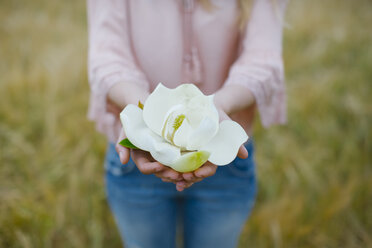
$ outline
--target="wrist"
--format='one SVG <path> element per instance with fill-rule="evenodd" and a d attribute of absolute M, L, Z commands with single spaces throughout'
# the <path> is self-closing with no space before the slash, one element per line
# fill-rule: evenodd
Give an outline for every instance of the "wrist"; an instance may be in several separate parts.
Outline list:
<path fill-rule="evenodd" d="M 149 94 L 149 93 L 145 88 L 141 86 L 136 83 L 130 82 L 118 82 L 111 87 L 108 92 L 107 98 L 121 109 L 123 109 L 126 105 L 131 104 L 137 104 L 140 100 L 143 104 L 147 98 Z"/>
<path fill-rule="evenodd" d="M 226 114 L 231 114 L 246 108 L 250 106 L 255 103 L 255 98 L 252 92 L 247 88 L 243 86 L 233 84 L 235 85 L 225 85 L 219 90 L 215 93 L 215 97 L 214 99 L 216 106 L 220 107 Z"/>
<path fill-rule="evenodd" d="M 216 107 L 218 111 L 222 111 L 226 113 L 228 113 L 226 104 L 223 100 L 221 96 L 220 98 L 220 95 L 216 93 L 214 97 L 214 101 L 215 107 Z"/>

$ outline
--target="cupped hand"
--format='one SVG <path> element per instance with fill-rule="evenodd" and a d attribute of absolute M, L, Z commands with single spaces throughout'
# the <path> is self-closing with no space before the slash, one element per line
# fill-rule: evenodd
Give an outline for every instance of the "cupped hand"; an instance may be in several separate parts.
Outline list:
<path fill-rule="evenodd" d="M 176 183 L 176 187 L 178 191 L 182 191 L 187 188 L 191 187 L 194 183 L 202 181 L 205 178 L 212 176 L 216 173 L 217 167 L 217 165 L 215 165 L 209 162 L 206 162 L 206 163 L 196 170 L 192 172 L 185 173 L 181 173 L 184 180 L 177 182 Z M 245 147 L 242 145 L 239 149 L 237 156 L 240 158 L 244 159 L 248 157 L 248 153 Z"/>
<path fill-rule="evenodd" d="M 140 172 L 147 175 L 152 174 L 162 179 L 163 181 L 176 183 L 182 180 L 183 179 L 181 173 L 178 172 L 169 167 L 166 166 L 158 162 L 153 159 L 150 153 L 145 151 L 132 149 L 131 154 L 133 160 Z"/>
<path fill-rule="evenodd" d="M 130 156 L 131 156 L 139 171 L 142 173 L 147 175 L 152 174 L 160 178 L 165 182 L 170 182 L 175 183 L 179 182 L 183 180 L 182 174 L 154 160 L 149 152 L 133 149 L 129 149 L 120 145 L 119 142 L 126 138 L 125 134 L 123 130 L 121 130 L 118 141 L 115 148 L 119 155 L 121 163 L 124 164 L 128 163 Z"/>
<path fill-rule="evenodd" d="M 130 155 L 140 172 L 144 174 L 153 174 L 158 177 L 164 182 L 170 182 L 176 184 L 176 188 L 178 191 L 182 191 L 187 188 L 191 187 L 194 183 L 202 181 L 203 179 L 214 175 L 217 169 L 217 165 L 207 162 L 199 168 L 193 172 L 181 173 L 176 171 L 171 168 L 164 165 L 154 160 L 149 152 L 144 151 L 140 150 L 129 149 L 124 147 L 119 144 L 120 141 L 126 138 L 123 130 L 122 129 L 116 146 L 116 149 L 119 155 L 121 163 L 125 164 L 129 162 Z M 242 145 L 239 149 L 237 156 L 240 158 L 244 159 L 248 157 L 248 153 L 245 147 Z M 228 115 L 220 108 L 218 108 L 220 119 L 220 121 L 230 119 Z"/>
<path fill-rule="evenodd" d="M 217 167 L 218 166 L 213 164 L 208 161 L 203 165 L 195 171 L 186 173 L 182 173 L 182 176 L 184 180 L 181 181 L 176 183 L 176 187 L 178 191 L 182 191 L 186 188 L 191 187 L 194 183 L 202 181 L 205 178 L 212 176 L 216 173 Z M 248 152 L 246 148 L 245 148 L 243 144 L 239 149 L 237 155 L 238 158 L 245 159 L 248 157 Z M 219 113 L 220 121 L 232 119 L 221 108 L 217 106 L 217 109 Z"/>
<path fill-rule="evenodd" d="M 153 174 L 158 177 L 164 182 L 170 182 L 176 184 L 176 188 L 178 191 L 182 191 L 186 188 L 190 187 L 195 183 L 201 181 L 203 178 L 211 176 L 216 172 L 217 166 L 212 164 L 208 162 L 194 172 L 185 173 L 181 173 L 176 171 L 171 168 L 164 165 L 154 160 L 149 152 L 133 149 L 126 148 L 118 143 L 127 137 L 122 129 L 115 147 L 119 155 L 121 163 L 124 164 L 128 163 L 130 156 L 131 156 L 139 171 L 144 174 L 148 175 Z"/>

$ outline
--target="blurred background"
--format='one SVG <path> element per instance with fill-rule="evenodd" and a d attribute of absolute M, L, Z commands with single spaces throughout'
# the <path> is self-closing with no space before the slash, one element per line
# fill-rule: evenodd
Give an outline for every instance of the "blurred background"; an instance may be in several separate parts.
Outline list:
<path fill-rule="evenodd" d="M 311 0 L 292 0 L 288 7 L 284 43 L 284 54 L 289 102 L 289 125 L 264 130 L 256 120 L 255 135 L 259 181 L 259 189 L 257 203 L 241 237 L 239 247 L 372 247 L 372 16 L 372 0 Z M 31 1 L 1 0 L 0 5 L 0 247 L 121 247 L 120 239 L 105 199 L 102 163 L 106 144 L 105 138 L 94 131 L 94 124 L 86 119 L 89 91 L 86 68 L 87 40 L 85 1 L 66 0 L 62 1 L 35 0 Z"/>

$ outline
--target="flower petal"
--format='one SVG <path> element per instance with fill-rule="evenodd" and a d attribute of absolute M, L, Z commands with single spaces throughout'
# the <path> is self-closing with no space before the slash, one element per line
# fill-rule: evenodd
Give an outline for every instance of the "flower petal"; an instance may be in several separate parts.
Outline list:
<path fill-rule="evenodd" d="M 181 155 L 180 149 L 178 147 L 174 146 L 169 143 L 163 141 L 155 140 L 157 141 L 153 142 L 153 147 L 150 151 L 150 153 L 154 159 L 164 165 L 171 166 Z"/>
<path fill-rule="evenodd" d="M 197 96 L 203 95 L 201 91 L 193 84 L 183 84 L 174 89 L 168 89 L 160 83 L 159 84 L 146 100 L 143 111 L 143 118 L 147 126 L 158 135 L 162 136 L 162 129 L 167 115 L 169 110 L 173 107 L 184 102 L 187 99 Z"/>
<path fill-rule="evenodd" d="M 184 120 L 181 125 L 175 132 L 173 140 L 173 143 L 179 147 L 186 148 L 187 146 L 189 137 L 193 130 L 187 120 Z"/>
<path fill-rule="evenodd" d="M 120 114 L 120 118 L 126 135 L 130 142 L 142 150 L 149 151 L 153 145 L 152 144 L 152 140 L 157 138 L 155 134 L 146 126 L 143 120 L 142 114 L 142 110 L 138 107 L 129 103 Z"/>
<path fill-rule="evenodd" d="M 188 141 L 187 150 L 199 150 L 203 146 L 209 142 L 213 136 L 217 133 L 219 125 L 219 117 L 218 112 L 214 104 L 214 95 L 206 96 L 197 96 L 193 98 L 188 102 L 187 107 L 186 117 L 190 124 L 193 128 L 193 130 L 190 134 Z"/>
<path fill-rule="evenodd" d="M 214 120 L 208 117 L 207 117 L 202 120 L 197 128 L 192 131 L 188 139 L 187 148 L 186 146 L 187 150 L 198 150 L 203 146 L 205 145 L 215 136 L 217 132 L 219 127 L 218 120 Z"/>
<path fill-rule="evenodd" d="M 125 133 L 130 142 L 142 150 L 149 151 L 155 160 L 165 165 L 170 165 L 180 157 L 180 149 L 170 144 L 165 141 L 159 136 L 149 129 L 146 125 L 143 120 L 142 110 L 138 107 L 131 104 L 126 106 L 122 112 L 121 111 L 120 117 Z"/>
<path fill-rule="evenodd" d="M 218 112 L 214 104 L 214 95 L 207 96 L 203 95 L 202 96 L 198 96 L 194 97 L 188 101 L 186 105 L 187 107 L 187 111 L 185 114 L 190 124 L 194 129 L 198 128 L 199 125 L 203 119 L 207 117 L 215 121 L 218 126 L 219 117 Z"/>
<path fill-rule="evenodd" d="M 207 161 L 210 155 L 210 153 L 206 151 L 198 151 L 196 152 L 189 152 L 183 155 L 174 162 L 170 167 L 179 172 L 188 172 L 193 171 L 197 169 Z"/>
<path fill-rule="evenodd" d="M 231 120 L 225 120 L 220 123 L 218 132 L 208 144 L 200 149 L 210 152 L 211 154 L 208 160 L 212 163 L 220 166 L 228 164 L 234 160 L 238 152 L 239 148 L 248 138 L 248 137 L 245 131 L 238 123 Z"/>

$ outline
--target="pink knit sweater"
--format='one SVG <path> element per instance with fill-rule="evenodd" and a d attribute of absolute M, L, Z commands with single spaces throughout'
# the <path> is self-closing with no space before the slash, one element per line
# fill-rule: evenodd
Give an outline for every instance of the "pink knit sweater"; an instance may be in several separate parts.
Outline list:
<path fill-rule="evenodd" d="M 161 0 L 157 1 L 139 0 L 88 0 L 89 44 L 89 80 L 91 88 L 91 96 L 88 117 L 96 122 L 98 131 L 105 133 L 110 141 L 116 141 L 121 127 L 117 111 L 107 102 L 107 92 L 114 84 L 129 81 L 139 83 L 152 91 L 160 81 L 166 86 L 173 88 L 182 83 L 194 83 L 206 94 L 212 94 L 225 84 L 238 84 L 250 89 L 256 99 L 256 104 L 233 115 L 232 119 L 239 122 L 249 133 L 256 106 L 259 111 L 262 123 L 265 127 L 286 121 L 286 100 L 282 56 L 282 21 L 286 5 L 285 0 L 255 0 L 248 22 L 244 30 L 239 29 L 237 22 L 239 11 L 237 2 L 232 0 L 211 0 L 215 8 L 210 11 L 204 10 L 196 0 Z"/>

